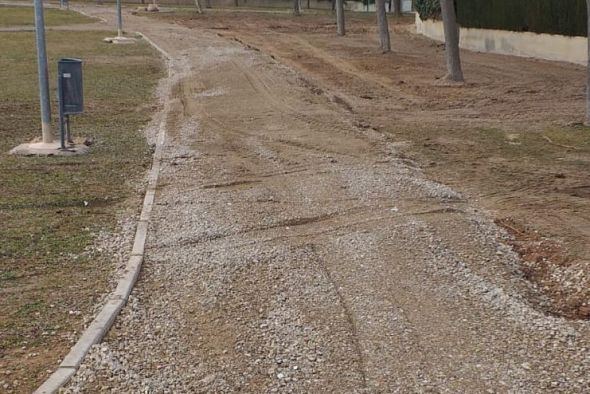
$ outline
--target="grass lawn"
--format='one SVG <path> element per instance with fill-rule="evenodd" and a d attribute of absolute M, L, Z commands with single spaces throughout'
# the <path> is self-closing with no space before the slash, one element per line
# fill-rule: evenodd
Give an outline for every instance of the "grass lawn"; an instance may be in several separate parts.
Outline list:
<path fill-rule="evenodd" d="M 40 122 L 34 32 L 0 33 L 0 82 L 0 186 L 0 392 L 5 384 L 19 392 L 30 392 L 56 367 L 56 363 L 68 350 L 85 320 L 93 316 L 93 308 L 108 289 L 108 282 L 113 266 L 112 257 L 90 248 L 98 232 L 115 230 L 118 211 L 125 209 L 139 210 L 141 192 L 137 186 L 151 161 L 151 151 L 140 128 L 148 122 L 155 105 L 152 96 L 156 82 L 163 74 L 162 64 L 156 52 L 146 43 L 119 46 L 102 43 L 105 32 L 63 31 L 49 31 L 47 35 L 52 100 L 56 95 L 56 60 L 61 57 L 77 57 L 83 60 L 85 113 L 72 119 L 73 135 L 93 138 L 95 142 L 89 155 L 71 158 L 48 158 L 14 157 L 5 153 L 15 146 L 40 136 Z M 55 118 L 57 107 L 54 99 L 52 110 Z"/>
<path fill-rule="evenodd" d="M 33 7 L 5 6 L 0 5 L 0 27 L 19 26 L 34 26 L 34 14 Z M 46 9 L 44 11 L 45 22 L 47 26 L 56 26 L 70 24 L 92 23 L 97 21 L 95 19 L 70 11 L 55 9 Z"/>

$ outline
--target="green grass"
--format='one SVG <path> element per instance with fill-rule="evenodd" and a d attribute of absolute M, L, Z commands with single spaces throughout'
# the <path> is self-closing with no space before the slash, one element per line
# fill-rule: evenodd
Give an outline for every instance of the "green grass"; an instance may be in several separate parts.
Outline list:
<path fill-rule="evenodd" d="M 110 216 L 109 207 L 124 199 L 129 188 L 126 181 L 144 168 L 149 151 L 137 129 L 148 120 L 149 111 L 136 111 L 135 107 L 149 102 L 149 97 L 160 72 L 159 64 L 152 59 L 154 55 L 146 45 L 115 46 L 101 43 L 104 33 L 86 32 L 48 32 L 50 77 L 54 76 L 56 60 L 63 56 L 82 58 L 84 62 L 84 82 L 86 113 L 72 119 L 73 134 L 94 138 L 96 143 L 90 156 L 74 158 L 21 158 L 6 156 L 0 157 L 0 215 L 5 225 L 0 228 L 0 258 L 15 258 L 50 253 L 57 246 L 65 253 L 76 252 L 87 237 L 83 231 L 71 233 L 67 241 L 60 244 L 59 240 L 92 217 L 94 223 L 102 221 L 104 214 Z M 0 45 L 6 64 L 0 71 L 0 80 L 6 81 L 0 93 L 0 107 L 4 116 L 0 121 L 0 151 L 6 152 L 15 146 L 39 136 L 37 79 L 33 35 L 29 33 L 4 33 Z M 55 95 L 55 78 L 51 78 L 52 99 Z M 67 47 L 74 39 L 76 43 L 75 49 Z M 29 243 L 35 243 L 35 248 L 25 248 Z M 84 206 L 84 201 L 89 202 L 88 208 Z M 52 108 L 56 111 L 55 99 Z"/>
<path fill-rule="evenodd" d="M 26 7 L 0 6 L 0 27 L 21 26 L 34 26 L 34 13 L 32 7 Z M 90 18 L 74 12 L 65 10 L 53 9 L 46 8 L 44 11 L 44 17 L 46 26 L 55 26 L 75 24 L 90 23 L 96 22 L 96 19 Z"/>
<path fill-rule="evenodd" d="M 85 252 L 98 231 L 114 229 L 118 212 L 127 207 L 138 208 L 141 196 L 134 185 L 151 163 L 151 151 L 141 129 L 149 120 L 156 105 L 152 97 L 155 85 L 162 76 L 162 64 L 156 53 L 148 44 L 140 41 L 137 45 L 114 45 L 103 43 L 105 32 L 48 31 L 47 38 L 53 119 L 56 113 L 56 60 L 61 57 L 75 57 L 83 60 L 85 113 L 72 118 L 72 135 L 94 139 L 90 155 L 75 157 L 17 157 L 6 154 L 11 148 L 40 136 L 40 122 L 34 34 L 30 32 L 0 33 L 0 55 L 2 59 L 0 102 L 0 241 L 0 347 L 16 364 L 11 366 L 16 378 L 37 376 L 52 365 L 40 365 L 37 373 L 30 372 L 18 349 L 23 346 L 38 346 L 53 353 L 54 358 L 69 345 L 58 332 L 55 336 L 40 337 L 40 332 L 57 325 L 67 332 L 81 325 L 81 316 L 92 313 L 92 308 L 106 290 L 112 264 L 109 256 Z M 71 309 L 83 314 L 68 314 Z"/>

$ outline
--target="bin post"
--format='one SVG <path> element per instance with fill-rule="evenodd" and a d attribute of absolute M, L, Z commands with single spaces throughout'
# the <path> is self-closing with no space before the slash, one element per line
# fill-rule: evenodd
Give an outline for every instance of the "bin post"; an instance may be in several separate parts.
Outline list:
<path fill-rule="evenodd" d="M 59 117 L 59 125 L 60 149 L 64 150 L 66 149 L 65 142 L 65 131 L 64 96 L 64 87 L 63 76 L 58 64 L 58 95 Z"/>
<path fill-rule="evenodd" d="M 66 140 L 68 144 L 74 144 L 74 141 L 71 133 L 70 124 L 70 115 L 66 115 L 65 117 L 66 135 Z"/>

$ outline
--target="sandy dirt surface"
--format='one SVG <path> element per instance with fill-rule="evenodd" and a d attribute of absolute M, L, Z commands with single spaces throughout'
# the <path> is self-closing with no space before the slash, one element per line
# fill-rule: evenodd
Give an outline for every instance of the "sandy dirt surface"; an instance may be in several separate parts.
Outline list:
<path fill-rule="evenodd" d="M 375 72 L 373 41 L 361 25 L 341 49 L 347 53 L 355 46 L 357 54 L 351 62 L 298 36 L 290 38 L 280 22 L 275 29 L 243 19 L 239 32 L 228 32 L 228 16 L 184 22 L 188 27 L 126 14 L 127 28 L 145 33 L 172 56 L 172 76 L 161 84 L 161 94 L 168 115 L 164 160 L 141 278 L 130 300 L 105 341 L 94 348 L 68 388 L 69 392 L 536 392 L 586 392 L 590 385 L 590 326 L 587 322 L 548 315 L 554 301 L 528 279 L 521 259 L 509 243 L 512 238 L 466 193 L 427 178 L 420 163 L 407 157 L 408 138 L 388 131 L 397 122 L 419 131 L 429 127 L 454 129 L 459 124 L 501 128 L 509 121 L 529 127 L 533 118 L 571 118 L 579 108 L 553 98 L 554 113 L 536 113 L 509 102 L 518 95 L 502 94 L 505 111 L 500 118 L 495 102 L 485 90 L 506 91 L 506 87 L 483 88 L 480 82 L 461 88 L 439 86 L 432 78 L 433 70 L 442 75 L 441 67 L 395 42 L 404 56 L 383 58 L 402 69 L 412 63 L 430 78 L 420 82 Z M 542 67 L 554 67 L 563 81 L 582 74 L 580 68 L 539 62 Z M 441 50 L 434 44 L 406 33 L 408 41 L 440 58 Z M 531 72 L 523 72 L 511 89 L 531 89 Z M 345 42 L 327 34 L 332 27 L 316 25 L 331 48 Z M 113 20 L 110 9 L 85 6 L 84 10 Z M 522 64 L 522 60 L 494 57 L 499 75 L 507 73 L 497 63 Z M 579 87 L 567 86 L 554 93 L 577 96 Z M 468 55 L 467 75 L 476 67 Z M 547 77 L 536 77 L 538 85 L 546 84 Z"/>
<path fill-rule="evenodd" d="M 347 37 L 334 37 L 335 24 L 329 15 L 312 15 L 295 19 L 287 15 L 274 15 L 213 12 L 205 16 L 161 14 L 160 18 L 186 26 L 207 30 L 262 51 L 301 72 L 317 86 L 322 87 L 347 106 L 356 125 L 388 134 L 400 143 L 400 154 L 418 162 L 429 178 L 451 185 L 492 213 L 497 222 L 515 236 L 513 246 L 522 256 L 527 277 L 551 299 L 546 312 L 572 318 L 590 318 L 590 278 L 590 216 L 589 184 L 590 136 L 584 128 L 576 125 L 583 117 L 585 92 L 583 67 L 568 64 L 468 52 L 462 53 L 467 85 L 450 87 L 438 79 L 445 74 L 442 45 L 413 34 L 412 18 L 394 21 L 393 44 L 394 53 L 383 56 L 378 51 L 373 17 L 369 16 L 349 16 Z"/>

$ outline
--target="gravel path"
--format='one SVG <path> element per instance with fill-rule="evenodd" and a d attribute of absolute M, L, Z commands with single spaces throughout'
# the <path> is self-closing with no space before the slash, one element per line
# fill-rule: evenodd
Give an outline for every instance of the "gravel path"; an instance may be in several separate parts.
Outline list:
<path fill-rule="evenodd" d="M 145 33 L 172 55 L 172 76 L 162 84 L 160 93 L 169 110 L 164 161 L 150 230 L 144 270 L 129 303 L 104 342 L 94 348 L 66 391 L 71 392 L 348 392 L 538 392 L 546 390 L 573 393 L 590 391 L 590 328 L 587 322 L 573 322 L 546 316 L 525 301 L 539 296 L 519 272 L 517 257 L 502 241 L 505 236 L 487 217 L 450 188 L 425 179 L 416 165 L 396 155 L 396 142 L 375 131 L 353 124 L 345 101 L 334 92 L 329 93 L 268 56 L 214 34 L 126 15 L 127 28 Z M 113 20 L 110 9 L 85 6 L 84 11 Z"/>

